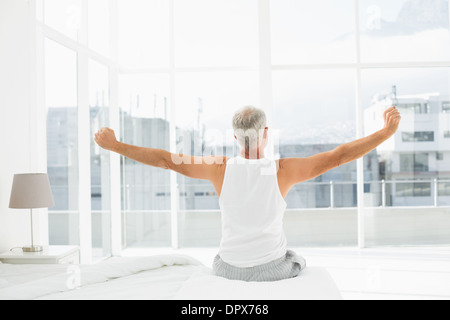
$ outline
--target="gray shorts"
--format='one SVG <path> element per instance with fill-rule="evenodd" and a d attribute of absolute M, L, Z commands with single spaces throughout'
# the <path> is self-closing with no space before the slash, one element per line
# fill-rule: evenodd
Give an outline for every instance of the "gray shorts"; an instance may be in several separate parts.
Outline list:
<path fill-rule="evenodd" d="M 231 280 L 237 280 L 251 282 L 266 282 L 279 281 L 294 278 L 298 276 L 302 270 L 306 268 L 306 260 L 292 251 L 287 251 L 286 256 L 266 264 L 249 268 L 240 268 L 230 265 L 223 261 L 219 255 L 216 256 L 213 265 L 213 270 L 215 275 L 221 277 Z"/>

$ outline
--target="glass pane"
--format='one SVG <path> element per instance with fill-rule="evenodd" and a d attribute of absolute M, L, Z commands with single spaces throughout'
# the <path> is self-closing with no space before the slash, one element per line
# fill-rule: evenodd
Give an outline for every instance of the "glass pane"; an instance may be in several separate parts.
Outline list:
<path fill-rule="evenodd" d="M 277 65 L 286 64 L 356 62 L 355 37 L 355 26 L 354 19 L 355 9 L 354 0 L 321 0 L 309 1 L 287 0 L 271 0 L 272 51 L 273 63 Z"/>
<path fill-rule="evenodd" d="M 195 129 L 198 131 L 214 131 L 225 135 L 227 131 L 232 130 L 231 123 L 234 112 L 241 107 L 248 105 L 257 105 L 259 100 L 259 81 L 257 72 L 233 72 L 192 73 L 180 73 L 176 75 L 176 123 L 177 127 L 183 130 L 190 130 Z"/>
<path fill-rule="evenodd" d="M 170 31 L 170 23 L 169 1 L 165 0 L 118 0 L 119 26 L 119 61 L 122 66 L 132 68 L 169 67 L 170 55 L 169 49 Z"/>
<path fill-rule="evenodd" d="M 47 168 L 56 205 L 48 210 L 61 213 L 61 218 L 57 215 L 50 215 L 49 229 L 51 244 L 78 244 L 78 237 L 60 235 L 62 230 L 66 229 L 68 221 L 78 221 L 78 214 L 68 215 L 68 212 L 78 212 L 78 128 L 77 73 L 77 56 L 75 52 L 47 38 L 45 44 L 45 76 L 47 119 Z"/>
<path fill-rule="evenodd" d="M 177 138 L 177 152 L 187 154 L 200 156 L 217 155 L 235 156 L 235 142 L 231 122 L 234 111 L 246 105 L 257 105 L 258 99 L 258 77 L 256 72 L 220 72 L 218 73 L 181 73 L 176 75 L 176 102 L 177 110 L 176 114 Z M 209 247 L 220 244 L 220 215 L 212 214 L 205 221 L 205 214 L 198 212 L 219 210 L 219 199 L 211 183 L 207 181 L 191 179 L 178 174 L 178 182 L 180 190 L 180 209 L 186 212 L 180 213 L 179 219 L 180 223 L 179 236 L 181 245 L 200 245 L 200 241 Z M 212 229 L 219 232 L 212 234 Z"/>
<path fill-rule="evenodd" d="M 304 247 L 351 247 L 357 245 L 358 223 L 357 210 L 353 208 L 350 209 L 331 210 L 290 210 L 285 213 L 284 223 L 284 227 L 289 246 Z"/>
<path fill-rule="evenodd" d="M 375 2 L 371 0 L 360 0 L 361 54 L 364 62 L 383 62 L 428 61 L 447 61 L 450 57 L 449 7 L 447 1 L 438 0 L 416 1 L 402 0 L 392 1 L 384 0 Z"/>
<path fill-rule="evenodd" d="M 336 145 L 349 142 L 356 137 L 355 110 L 355 76 L 352 70 L 306 70 L 302 71 L 274 71 L 274 99 L 275 109 L 274 116 L 276 129 L 281 130 L 280 142 L 284 145 L 293 145 L 289 153 L 295 153 L 294 146 L 303 145 L 325 145 L 329 144 Z M 314 152 L 312 146 L 310 152 Z"/>
<path fill-rule="evenodd" d="M 154 234 L 147 234 L 153 230 L 165 230 L 169 233 L 156 241 L 152 244 L 145 242 L 150 246 L 157 246 L 161 244 L 162 238 L 165 246 L 170 246 L 170 210 L 164 214 L 160 212 L 171 209 L 170 186 L 170 172 L 160 169 L 146 166 L 126 158 L 122 158 L 121 168 L 122 180 L 122 190 L 123 222 L 126 227 L 126 239 L 133 242 L 126 243 L 128 247 L 142 245 L 141 241 L 146 241 L 148 235 L 153 238 Z M 170 150 L 169 135 L 170 124 L 168 120 L 169 102 L 169 76 L 165 74 L 155 74 L 151 75 L 121 75 L 119 79 L 120 91 L 119 99 L 121 127 L 121 141 L 128 144 L 151 148 Z"/>
<path fill-rule="evenodd" d="M 88 0 L 88 44 L 91 49 L 105 56 L 109 56 L 110 50 L 110 0 Z"/>
<path fill-rule="evenodd" d="M 446 244 L 450 243 L 450 236 L 443 226 L 450 226 L 450 219 L 442 213 L 449 210 L 441 207 L 449 204 L 450 197 L 445 191 L 446 184 L 450 179 L 448 160 L 450 156 L 450 141 L 444 135 L 450 128 L 450 115 L 444 111 L 450 95 L 450 68 L 422 68 L 420 69 L 387 69 L 365 70 L 363 74 L 363 97 L 365 134 L 368 135 L 383 128 L 384 124 L 382 117 L 384 110 L 393 105 L 397 105 L 402 115 L 402 121 L 398 133 L 388 141 L 376 149 L 365 161 L 365 183 L 370 186 L 365 192 L 366 220 L 366 240 L 369 246 L 382 245 L 413 245 Z"/>
<path fill-rule="evenodd" d="M 258 62 L 258 2 L 253 0 L 175 0 L 175 43 L 176 65 L 182 67 L 225 66 L 255 66 Z"/>
<path fill-rule="evenodd" d="M 171 247 L 171 228 L 170 211 L 162 211 L 142 212 L 135 210 L 137 211 L 123 212 L 122 219 L 122 225 L 124 232 L 124 238 L 127 247 L 140 248 L 165 247 Z"/>
<path fill-rule="evenodd" d="M 80 245 L 79 218 L 78 213 L 64 213 L 49 211 L 49 244 L 57 246 L 76 245 L 76 246 Z"/>
<path fill-rule="evenodd" d="M 91 143 L 91 194 L 93 251 L 94 257 L 104 257 L 111 255 L 111 224 L 110 171 L 110 153 L 100 148 L 92 138 Z M 109 127 L 109 73 L 107 67 L 89 59 L 89 78 L 90 112 L 91 138 L 101 127 Z"/>
<path fill-rule="evenodd" d="M 45 0 L 45 23 L 49 26 L 66 35 L 74 40 L 79 40 L 79 34 L 81 29 L 82 17 L 82 0 Z"/>
<path fill-rule="evenodd" d="M 197 211 L 195 212 L 182 212 L 179 216 L 179 243 L 180 247 L 219 247 L 221 239 L 221 216 L 219 211 Z"/>
<path fill-rule="evenodd" d="M 277 71 L 273 73 L 274 101 L 275 106 L 273 128 L 280 133 L 275 142 L 276 152 L 280 158 L 296 157 L 301 158 L 307 157 L 335 149 L 339 145 L 353 141 L 356 137 L 355 96 L 355 75 L 353 70 L 305 70 L 301 71 Z M 327 173 L 313 180 L 296 185 L 287 196 L 288 210 L 286 218 L 290 225 L 286 230 L 291 245 L 302 246 L 306 245 L 321 246 L 341 244 L 357 245 L 357 233 L 354 227 L 356 220 L 356 210 L 351 208 L 357 207 L 356 180 L 356 163 L 350 163 Z M 335 229 L 332 233 L 327 231 L 328 221 L 338 221 L 342 224 L 342 230 L 352 230 L 349 235 Z M 300 236 L 298 231 L 302 224 L 309 227 L 311 223 L 325 226 L 315 230 L 315 234 L 310 230 Z M 333 208 L 348 208 L 341 212 Z M 316 209 L 330 209 L 322 212 Z M 341 214 L 349 218 L 342 219 Z"/>

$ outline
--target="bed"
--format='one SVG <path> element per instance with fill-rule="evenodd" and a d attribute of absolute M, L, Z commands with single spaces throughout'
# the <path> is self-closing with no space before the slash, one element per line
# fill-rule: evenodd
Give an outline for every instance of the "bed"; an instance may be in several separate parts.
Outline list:
<path fill-rule="evenodd" d="M 0 300 L 235 300 L 342 300 L 340 292 L 328 272 L 321 268 L 308 268 L 303 271 L 300 277 L 283 281 L 267 283 L 250 283 L 238 281 L 232 281 L 217 277 L 212 274 L 212 270 L 190 256 L 182 255 L 159 255 L 144 257 L 115 257 L 93 265 L 20 265 L 0 264 Z"/>

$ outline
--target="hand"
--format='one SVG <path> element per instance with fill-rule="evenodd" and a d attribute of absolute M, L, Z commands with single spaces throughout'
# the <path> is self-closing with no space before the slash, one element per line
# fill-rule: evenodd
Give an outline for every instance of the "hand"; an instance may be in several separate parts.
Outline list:
<path fill-rule="evenodd" d="M 113 130 L 108 128 L 101 128 L 95 135 L 95 142 L 101 147 L 106 150 L 113 151 L 114 151 L 118 144 L 119 143 L 116 138 L 115 134 Z"/>
<path fill-rule="evenodd" d="M 399 127 L 400 122 L 402 118 L 400 113 L 396 107 L 391 107 L 385 111 L 383 117 L 384 117 L 385 125 L 384 129 L 390 136 L 394 135 L 397 131 Z"/>

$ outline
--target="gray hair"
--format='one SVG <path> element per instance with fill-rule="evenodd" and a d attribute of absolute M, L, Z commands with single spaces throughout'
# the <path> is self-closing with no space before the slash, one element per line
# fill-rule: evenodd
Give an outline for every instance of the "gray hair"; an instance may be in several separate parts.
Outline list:
<path fill-rule="evenodd" d="M 267 125 L 267 118 L 265 113 L 263 110 L 256 108 L 252 106 L 247 106 L 237 111 L 233 117 L 233 121 L 232 122 L 234 131 L 240 145 L 248 150 L 256 149 L 260 144 L 265 129 Z"/>

